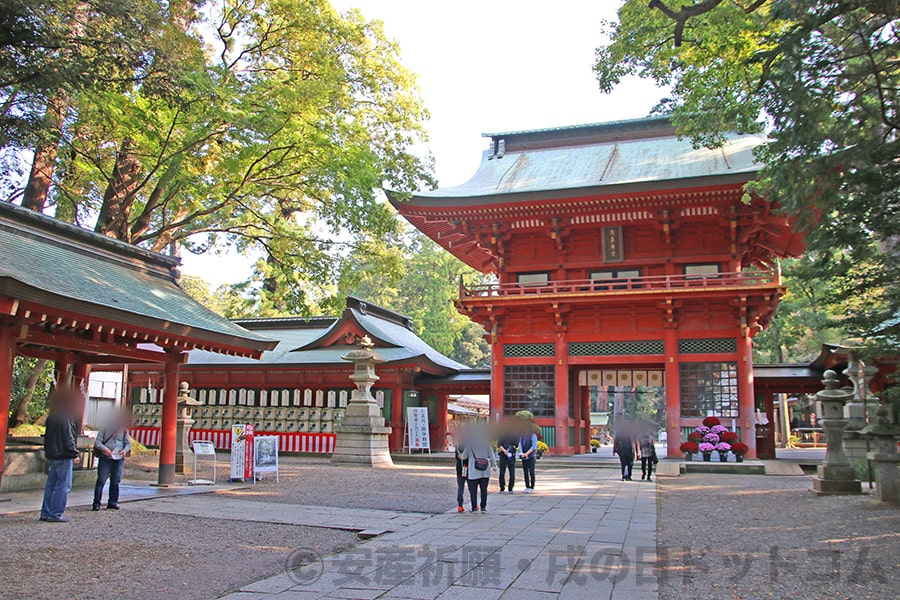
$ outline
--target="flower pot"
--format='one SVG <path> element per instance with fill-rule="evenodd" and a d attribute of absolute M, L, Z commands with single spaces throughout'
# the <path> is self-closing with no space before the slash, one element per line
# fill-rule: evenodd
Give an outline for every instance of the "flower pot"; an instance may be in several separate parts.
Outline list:
<path fill-rule="evenodd" d="M 685 456 L 685 461 L 693 461 L 693 454 L 691 453 L 686 453 Z"/>
<path fill-rule="evenodd" d="M 736 455 L 736 462 L 741 463 L 742 463 L 744 458 L 743 454 L 738 454 L 740 455 Z"/>
<path fill-rule="evenodd" d="M 727 462 L 728 458 L 727 453 L 725 452 L 720 452 L 719 455 L 719 461 L 722 462 Z"/>
<path fill-rule="evenodd" d="M 597 448 L 595 447 L 591 447 L 591 449 L 592 453 L 596 453 L 597 452 Z"/>
<path fill-rule="evenodd" d="M 703 461 L 706 462 L 710 462 L 711 460 L 711 453 L 707 452 L 704 452 L 703 455 Z"/>

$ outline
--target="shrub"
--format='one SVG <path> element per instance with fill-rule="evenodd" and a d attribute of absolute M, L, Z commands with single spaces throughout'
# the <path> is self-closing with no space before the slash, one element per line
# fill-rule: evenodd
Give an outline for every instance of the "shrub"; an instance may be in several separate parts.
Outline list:
<path fill-rule="evenodd" d="M 590 442 L 590 446 L 596 448 L 600 447 L 601 445 L 600 441 L 597 439 L 591 439 Z"/>
<path fill-rule="evenodd" d="M 537 445 L 537 452 L 542 453 L 547 452 L 549 449 L 548 445 L 544 442 L 543 441 L 539 441 Z"/>
<path fill-rule="evenodd" d="M 703 440 L 703 434 L 699 432 L 695 431 L 691 432 L 688 436 L 688 441 L 699 443 Z"/>
<path fill-rule="evenodd" d="M 711 428 L 718 425 L 721 425 L 721 421 L 716 417 L 710 416 L 703 419 L 702 424 L 707 427 Z"/>
<path fill-rule="evenodd" d="M 531 411 L 525 410 L 520 410 L 515 415 L 517 419 L 528 420 L 534 420 L 534 415 Z"/>

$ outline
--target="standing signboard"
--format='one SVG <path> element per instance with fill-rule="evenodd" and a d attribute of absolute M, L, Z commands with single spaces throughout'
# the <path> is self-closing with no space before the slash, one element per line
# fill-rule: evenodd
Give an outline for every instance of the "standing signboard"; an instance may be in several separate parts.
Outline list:
<path fill-rule="evenodd" d="M 410 451 L 414 449 L 426 449 L 430 450 L 430 438 L 428 414 L 428 407 L 407 407 L 407 422 L 409 446 Z"/>
<path fill-rule="evenodd" d="M 276 475 L 276 483 L 278 480 L 278 436 L 256 436 L 254 439 L 255 448 L 254 453 L 254 473 L 274 472 Z"/>
<path fill-rule="evenodd" d="M 231 453 L 231 480 L 253 481 L 254 475 L 254 424 L 232 424 Z"/>

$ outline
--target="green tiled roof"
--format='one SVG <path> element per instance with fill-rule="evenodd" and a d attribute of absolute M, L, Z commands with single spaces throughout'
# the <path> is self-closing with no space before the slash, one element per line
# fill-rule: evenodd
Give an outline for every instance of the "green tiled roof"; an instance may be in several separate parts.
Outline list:
<path fill-rule="evenodd" d="M 283 365 L 350 365 L 340 357 L 357 347 L 343 344 L 321 346 L 331 331 L 340 328 L 349 320 L 357 323 L 376 343 L 375 349 L 387 363 L 415 362 L 431 366 L 431 370 L 447 374 L 469 370 L 465 366 L 439 353 L 420 338 L 410 329 L 411 321 L 406 317 L 354 297 L 349 297 L 341 320 L 319 317 L 312 319 L 295 318 L 242 320 L 237 321 L 265 338 L 278 340 L 278 344 L 273 350 L 265 352 L 259 361 L 252 361 L 238 357 L 223 356 L 195 350 L 189 354 L 188 365 L 262 364 L 266 366 Z"/>
<path fill-rule="evenodd" d="M 7 203 L 0 204 L 0 294 L 118 323 L 123 327 L 139 327 L 177 336 L 190 337 L 214 348 L 225 346 L 256 352 L 272 346 L 268 339 L 249 331 L 212 311 L 193 299 L 174 282 L 172 270 L 180 263 L 177 259 L 146 251 Z"/>
<path fill-rule="evenodd" d="M 492 148 L 485 152 L 478 170 L 470 180 L 460 185 L 415 193 L 408 202 L 417 205 L 450 204 L 461 206 L 529 198 L 536 193 L 546 198 L 578 191 L 588 194 L 620 193 L 659 181 L 690 181 L 713 178 L 749 179 L 761 167 L 754 160 L 753 149 L 766 141 L 763 135 L 728 134 L 723 148 L 693 148 L 689 139 L 680 139 L 665 117 L 643 119 L 529 131 L 487 134 L 492 140 Z M 396 203 L 404 203 L 395 192 L 388 195 Z"/>

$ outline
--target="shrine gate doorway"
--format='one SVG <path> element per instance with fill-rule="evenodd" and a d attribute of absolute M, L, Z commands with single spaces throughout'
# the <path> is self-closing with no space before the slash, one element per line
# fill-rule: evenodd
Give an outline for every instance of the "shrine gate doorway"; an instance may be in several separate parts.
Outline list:
<path fill-rule="evenodd" d="M 666 406 L 664 380 L 664 371 L 662 365 L 642 366 L 604 365 L 593 368 L 578 370 L 578 382 L 582 397 L 589 404 L 590 420 L 590 437 L 604 443 L 611 441 L 617 430 L 624 422 L 637 422 L 652 429 L 655 438 L 659 441 L 666 441 Z"/>

